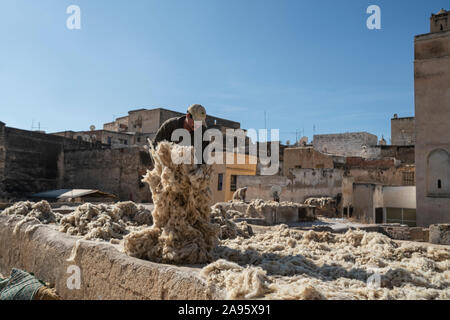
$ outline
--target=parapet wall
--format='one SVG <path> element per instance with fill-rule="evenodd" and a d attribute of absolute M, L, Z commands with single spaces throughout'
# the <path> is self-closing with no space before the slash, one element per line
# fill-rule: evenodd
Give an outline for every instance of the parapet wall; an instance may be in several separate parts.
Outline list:
<path fill-rule="evenodd" d="M 147 185 L 141 182 L 142 176 L 146 174 L 146 170 L 152 167 L 151 159 L 148 152 L 141 148 L 134 147 L 132 148 L 93 150 L 89 150 L 73 152 L 65 152 L 64 157 L 64 177 L 63 184 L 64 188 L 69 188 L 96 189 L 117 195 L 121 201 L 130 200 L 136 202 L 152 202 L 151 193 Z"/>
<path fill-rule="evenodd" d="M 199 268 L 181 267 L 159 264 L 130 257 L 118 251 L 117 247 L 108 243 L 79 240 L 79 247 L 75 250 L 78 238 L 57 232 L 51 225 L 37 225 L 33 226 L 33 222 L 23 224 L 15 234 L 14 230 L 18 220 L 8 221 L 12 217 L 0 216 L 0 273 L 8 276 L 12 268 L 19 268 L 33 273 L 40 279 L 55 287 L 58 293 L 63 299 L 80 300 L 113 300 L 117 299 L 130 300 L 171 300 L 224 299 L 223 293 L 208 285 L 198 276 Z M 68 283 L 73 284 L 72 280 L 75 274 L 70 266 L 80 267 L 81 275 L 80 289 L 69 288 Z"/>
<path fill-rule="evenodd" d="M 367 147 L 377 145 L 378 141 L 377 136 L 364 132 L 359 132 L 355 133 L 331 134 L 319 135 L 315 135 L 313 141 L 314 149 L 324 153 L 343 156 L 362 156 L 364 151 L 363 146 Z"/>
<path fill-rule="evenodd" d="M 39 132 L 30 131 L 0 126 L 0 149 L 3 150 L 0 154 L 0 164 L 3 168 L 3 175 L 0 182 L 4 185 L 5 192 L 10 195 L 15 196 L 22 196 L 26 194 L 61 188 L 59 179 L 63 176 L 59 165 L 59 161 L 63 156 L 64 151 L 69 150 L 82 150 L 91 149 L 98 146 L 94 146 L 89 143 L 81 142 L 63 137 L 46 134 Z"/>

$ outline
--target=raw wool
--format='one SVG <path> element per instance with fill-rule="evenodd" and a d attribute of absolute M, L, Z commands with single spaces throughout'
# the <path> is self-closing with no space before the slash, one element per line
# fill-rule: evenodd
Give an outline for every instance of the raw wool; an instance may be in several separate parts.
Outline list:
<path fill-rule="evenodd" d="M 264 205 L 265 201 L 260 199 L 256 199 L 251 201 L 246 211 L 246 215 L 247 217 L 256 218 L 264 218 L 263 214 L 262 213 L 262 205 Z"/>
<path fill-rule="evenodd" d="M 152 222 L 151 213 L 142 206 L 137 206 L 132 202 L 121 202 L 111 206 L 103 204 L 95 205 L 87 203 L 80 206 L 72 213 L 63 217 L 61 220 L 60 232 L 68 233 L 72 235 L 81 236 L 87 240 L 101 240 L 112 241 L 123 238 L 123 236 L 141 226 L 150 225 Z"/>
<path fill-rule="evenodd" d="M 156 150 L 152 147 L 150 151 L 155 165 L 153 171 L 148 171 L 143 181 L 149 184 L 152 194 L 155 207 L 152 213 L 154 223 L 152 227 L 129 234 L 125 237 L 124 246 L 125 252 L 131 256 L 157 262 L 175 264 L 198 264 L 212 261 L 212 249 L 218 244 L 219 226 L 210 222 L 210 214 L 211 208 L 209 207 L 210 195 L 209 185 L 212 168 L 206 165 L 197 166 L 193 162 L 194 156 L 193 147 L 186 147 L 164 142 L 160 142 Z M 191 164 L 177 164 L 172 161 L 172 154 L 191 159 Z"/>
<path fill-rule="evenodd" d="M 145 225 L 149 226 L 153 224 L 153 221 L 151 212 L 141 205 L 137 205 L 131 201 L 127 201 L 125 202 L 120 202 L 114 205 L 113 209 L 113 213 L 120 219 L 128 225 L 132 226 L 141 225 Z"/>
<path fill-rule="evenodd" d="M 237 237 L 249 238 L 253 235 L 253 231 L 250 225 L 248 225 L 246 221 L 236 223 L 230 219 L 231 217 L 230 212 L 231 210 L 226 211 L 221 207 L 214 207 L 213 205 L 211 215 L 211 223 L 217 224 L 220 226 L 220 230 L 219 239 L 234 239 Z"/>
<path fill-rule="evenodd" d="M 28 201 L 18 202 L 9 207 L 0 213 L 2 214 L 9 215 L 16 215 L 28 217 L 28 221 L 34 220 L 32 218 L 39 220 L 39 222 L 45 224 L 54 223 L 60 220 L 61 215 L 53 212 L 50 205 L 47 201 L 44 200 L 36 203 Z"/>
<path fill-rule="evenodd" d="M 225 209 L 223 205 L 220 203 L 216 203 L 211 207 L 212 213 L 213 216 L 217 216 L 219 214 L 225 218 L 227 219 L 231 219 L 246 218 L 247 216 L 246 214 L 236 210 L 232 209 Z"/>
<path fill-rule="evenodd" d="M 326 197 L 316 198 L 312 197 L 314 198 L 310 198 L 306 199 L 304 203 L 308 205 L 311 205 L 316 206 L 323 209 L 328 209 L 334 207 L 337 201 L 330 197 Z"/>
<path fill-rule="evenodd" d="M 263 218 L 265 217 L 264 212 L 265 209 L 277 209 L 281 207 L 284 208 L 296 208 L 305 207 L 305 205 L 303 204 L 286 201 L 281 202 L 271 201 L 273 200 L 266 201 L 259 199 L 258 199 L 251 201 L 246 211 L 246 215 L 247 217 L 256 218 Z"/>
<path fill-rule="evenodd" d="M 270 290 L 260 297 L 268 299 L 450 299 L 450 250 L 446 248 L 428 248 L 407 242 L 399 244 L 379 233 L 369 233 L 358 230 L 350 230 L 344 234 L 336 234 L 310 231 L 303 233 L 283 225 L 275 227 L 264 233 L 259 233 L 248 239 L 223 240 L 215 250 L 216 259 L 223 259 L 237 264 L 244 269 L 260 268 L 266 272 L 267 286 Z M 241 269 L 216 264 L 207 266 L 202 273 L 208 282 L 226 290 L 229 296 L 235 297 L 234 290 L 230 283 L 239 283 Z M 238 284 L 239 298 L 253 291 Z M 375 279 L 375 285 L 371 285 L 371 279 Z"/>
<path fill-rule="evenodd" d="M 216 284 L 221 289 L 226 291 L 227 295 L 227 299 L 249 299 L 261 297 L 270 292 L 268 285 L 268 280 L 265 271 L 260 268 L 252 267 L 244 268 L 235 263 L 234 263 L 221 259 L 203 268 L 200 275 L 207 279 L 210 284 Z"/>

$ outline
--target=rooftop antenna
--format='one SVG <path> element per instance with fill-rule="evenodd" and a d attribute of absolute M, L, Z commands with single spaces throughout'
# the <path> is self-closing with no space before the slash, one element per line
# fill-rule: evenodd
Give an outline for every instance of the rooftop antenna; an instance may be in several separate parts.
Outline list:
<path fill-rule="evenodd" d="M 32 129 L 32 131 L 37 128 L 37 131 L 41 131 L 41 129 L 46 129 L 46 127 L 41 127 L 40 120 L 38 123 L 37 127 L 34 126 L 34 120 L 32 126 L 31 131 Z"/>
<path fill-rule="evenodd" d="M 264 111 L 264 126 L 266 130 L 267 128 L 267 122 L 266 115 L 266 111 Z"/>

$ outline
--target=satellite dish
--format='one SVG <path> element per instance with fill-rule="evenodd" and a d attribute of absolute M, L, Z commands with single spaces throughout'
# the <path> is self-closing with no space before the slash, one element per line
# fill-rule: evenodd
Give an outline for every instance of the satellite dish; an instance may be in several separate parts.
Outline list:
<path fill-rule="evenodd" d="M 276 192 L 276 193 L 280 194 L 282 190 L 281 186 L 277 185 L 273 185 L 275 186 L 272 186 L 271 191 L 272 193 Z"/>
<path fill-rule="evenodd" d="M 90 131 L 93 131 L 97 128 L 93 125 L 90 126 Z"/>

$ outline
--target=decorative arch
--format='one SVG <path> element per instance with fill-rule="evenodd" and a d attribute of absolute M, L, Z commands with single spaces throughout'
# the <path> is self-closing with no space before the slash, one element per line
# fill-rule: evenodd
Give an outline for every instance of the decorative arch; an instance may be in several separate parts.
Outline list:
<path fill-rule="evenodd" d="M 442 197 L 450 197 L 450 156 L 449 152 L 445 150 L 440 148 L 434 150 L 429 153 L 427 161 L 427 192 L 429 196 Z"/>

